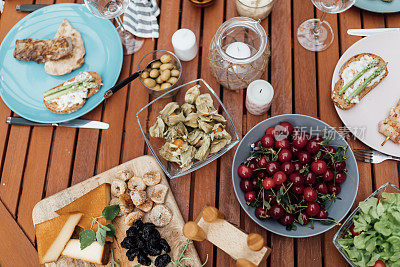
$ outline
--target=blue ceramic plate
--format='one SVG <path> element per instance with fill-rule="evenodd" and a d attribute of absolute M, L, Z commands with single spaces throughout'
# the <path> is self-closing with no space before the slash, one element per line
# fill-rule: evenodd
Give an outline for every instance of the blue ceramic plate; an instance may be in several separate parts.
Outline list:
<path fill-rule="evenodd" d="M 55 4 L 38 10 L 30 14 L 17 23 L 10 31 L 4 39 L 0 47 L 0 96 L 9 108 L 22 117 L 33 121 L 45 123 L 56 123 L 75 119 L 89 112 L 104 100 L 103 96 L 104 92 L 115 84 L 120 74 L 123 57 L 122 45 L 117 31 L 111 21 L 98 18 L 91 14 L 84 5 L 74 4 Z M 53 38 L 63 20 L 67 19 L 82 35 L 86 49 L 85 62 L 82 67 L 68 74 L 61 76 L 53 76 L 45 73 L 44 64 L 38 64 L 34 62 L 24 62 L 16 60 L 13 56 L 14 48 L 16 39 L 32 38 L 43 39 Z M 82 71 L 96 71 L 101 75 L 103 84 L 99 92 L 90 98 L 82 108 L 72 114 L 58 114 L 50 112 L 44 105 L 42 93 L 47 90 L 75 76 Z"/>
<path fill-rule="evenodd" d="M 250 156 L 250 145 L 258 140 L 264 135 L 267 128 L 274 126 L 283 121 L 289 121 L 293 126 L 298 127 L 302 130 L 316 135 L 317 131 L 326 130 L 333 139 L 329 144 L 343 146 L 348 146 L 348 144 L 338 133 L 338 132 L 327 124 L 315 118 L 298 114 L 285 114 L 270 118 L 258 124 L 249 131 L 242 140 L 238 147 L 233 160 L 232 171 L 233 184 L 236 196 L 240 204 L 246 213 L 260 226 L 276 234 L 288 237 L 297 238 L 301 238 L 315 236 L 327 231 L 336 225 L 324 225 L 318 222 L 314 222 L 314 230 L 297 224 L 297 230 L 293 231 L 289 231 L 283 226 L 273 219 L 267 220 L 260 220 L 254 214 L 255 208 L 248 206 L 245 201 L 244 197 L 244 193 L 240 188 L 240 182 L 241 178 L 238 175 L 238 166 Z M 335 201 L 328 211 L 329 216 L 340 222 L 350 210 L 356 198 L 359 182 L 359 175 L 356 161 L 353 153 L 349 146 L 346 153 L 347 158 L 346 163 L 348 171 L 346 180 L 341 186 L 341 191 L 338 196 L 343 199 Z"/>
<path fill-rule="evenodd" d="M 355 4 L 356 7 L 369 11 L 379 13 L 390 13 L 399 12 L 400 10 L 400 1 L 398 0 L 394 0 L 391 2 L 386 2 L 379 0 L 357 0 Z"/>

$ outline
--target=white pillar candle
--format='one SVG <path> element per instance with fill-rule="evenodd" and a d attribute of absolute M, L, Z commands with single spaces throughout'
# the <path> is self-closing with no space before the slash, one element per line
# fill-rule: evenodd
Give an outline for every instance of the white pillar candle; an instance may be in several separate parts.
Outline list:
<path fill-rule="evenodd" d="M 255 80 L 249 84 L 247 89 L 246 100 L 246 107 L 249 112 L 254 115 L 261 115 L 266 113 L 270 107 L 274 95 L 274 91 L 272 85 L 268 82 L 264 80 Z"/>
<path fill-rule="evenodd" d="M 248 45 L 242 42 L 234 42 L 230 44 L 229 44 L 226 49 L 225 52 L 230 56 L 236 59 L 242 59 L 249 58 L 251 55 L 251 51 Z"/>
<path fill-rule="evenodd" d="M 191 30 L 187 29 L 180 29 L 174 33 L 172 37 L 172 44 L 176 55 L 180 60 L 185 61 L 189 61 L 196 57 L 198 50 L 198 48 L 195 35 Z"/>

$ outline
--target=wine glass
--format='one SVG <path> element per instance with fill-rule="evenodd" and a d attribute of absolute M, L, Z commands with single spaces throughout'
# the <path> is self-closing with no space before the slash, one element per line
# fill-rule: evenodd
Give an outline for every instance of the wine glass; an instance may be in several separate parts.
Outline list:
<path fill-rule="evenodd" d="M 129 4 L 131 0 L 84 0 L 86 6 L 92 14 L 100 18 L 105 19 L 113 19 L 115 18 L 118 25 L 117 30 L 120 36 L 122 43 L 125 48 L 125 54 L 132 54 L 141 48 L 143 41 L 140 41 L 134 38 L 134 36 L 124 28 L 122 21 L 120 17 L 127 9 Z"/>
<path fill-rule="evenodd" d="M 332 29 L 329 23 L 324 20 L 326 13 L 340 13 L 345 11 L 351 7 L 355 2 L 357 0 L 311 0 L 316 7 L 323 12 L 320 19 L 310 19 L 302 23 L 299 27 L 297 31 L 297 38 L 299 42 L 302 46 L 308 50 L 313 51 L 322 51 L 328 48 L 331 44 L 333 42 L 334 36 Z"/>

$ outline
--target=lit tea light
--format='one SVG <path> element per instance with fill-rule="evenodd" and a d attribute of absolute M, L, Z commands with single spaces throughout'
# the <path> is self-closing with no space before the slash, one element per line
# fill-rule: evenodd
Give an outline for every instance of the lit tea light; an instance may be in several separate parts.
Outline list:
<path fill-rule="evenodd" d="M 189 61 L 196 57 L 198 50 L 198 48 L 195 35 L 191 30 L 187 29 L 180 29 L 174 33 L 172 37 L 172 43 L 174 50 L 175 53 L 178 58 L 183 61 Z"/>
<path fill-rule="evenodd" d="M 246 107 L 249 112 L 254 115 L 261 115 L 266 113 L 269 109 L 274 95 L 274 91 L 272 85 L 268 82 L 264 80 L 255 80 L 249 84 L 247 89 L 246 100 Z"/>
<path fill-rule="evenodd" d="M 229 56 L 234 58 L 237 59 L 242 59 L 249 58 L 251 55 L 251 51 L 248 45 L 242 42 L 234 42 L 230 44 L 229 44 L 226 49 L 225 51 Z"/>

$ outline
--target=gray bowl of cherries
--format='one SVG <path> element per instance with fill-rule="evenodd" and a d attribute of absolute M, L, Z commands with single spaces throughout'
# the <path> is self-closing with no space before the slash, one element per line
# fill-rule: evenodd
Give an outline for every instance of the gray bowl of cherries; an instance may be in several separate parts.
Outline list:
<path fill-rule="evenodd" d="M 238 147 L 233 160 L 232 171 L 233 186 L 238 200 L 245 211 L 254 221 L 262 227 L 274 233 L 284 236 L 297 238 L 314 236 L 329 230 L 339 223 L 350 210 L 356 198 L 359 182 L 359 175 L 356 161 L 353 152 L 344 138 L 333 128 L 322 121 L 312 117 L 298 114 L 284 114 L 267 119 L 252 128 L 244 137 Z"/>

